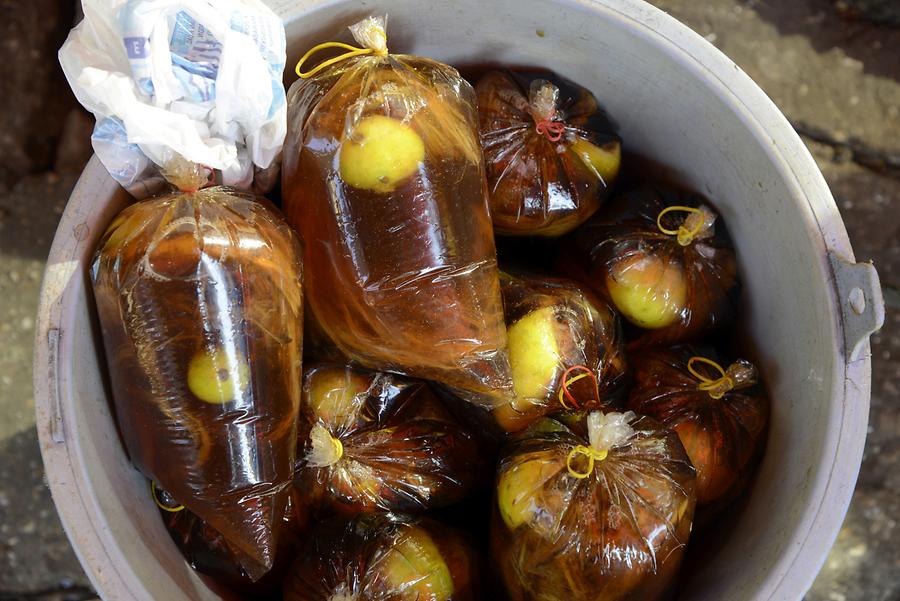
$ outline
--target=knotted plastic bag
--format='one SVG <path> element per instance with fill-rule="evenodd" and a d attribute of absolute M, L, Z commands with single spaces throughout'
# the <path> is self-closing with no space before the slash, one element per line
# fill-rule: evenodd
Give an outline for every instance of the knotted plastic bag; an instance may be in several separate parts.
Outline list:
<path fill-rule="evenodd" d="M 180 506 L 164 491 L 158 490 L 154 485 L 152 492 L 155 501 L 159 507 L 166 528 L 185 559 L 193 569 L 209 578 L 215 591 L 222 586 L 228 592 L 241 594 L 253 599 L 271 598 L 279 594 L 284 577 L 302 546 L 308 516 L 299 495 L 291 495 L 284 511 L 282 534 L 279 538 L 273 568 L 260 579 L 254 582 L 241 565 L 247 561 L 241 558 L 241 553 L 230 545 L 222 535 L 189 511 Z"/>
<path fill-rule="evenodd" d="M 642 346 L 698 339 L 730 322 L 734 315 L 738 282 L 736 260 L 730 240 L 716 213 L 698 199 L 672 191 L 650 187 L 643 187 L 615 199 L 603 212 L 580 229 L 576 235 L 577 244 L 587 265 L 588 282 L 632 323 L 644 330 L 636 344 Z"/>
<path fill-rule="evenodd" d="M 483 474 L 477 442 L 449 413 L 426 384 L 403 379 L 390 374 L 371 372 L 342 365 L 323 365 L 307 369 L 304 378 L 300 442 L 301 456 L 297 487 L 320 512 L 352 513 L 375 511 L 419 512 L 455 503 L 470 493 Z"/>
<path fill-rule="evenodd" d="M 475 601 L 479 592 L 478 566 L 474 552 L 459 533 L 431 519 L 391 514 L 371 514 L 360 516 L 348 522 L 337 520 L 322 523 L 309 539 L 305 550 L 297 559 L 284 582 L 284 601 Z"/>
<path fill-rule="evenodd" d="M 361 47 L 327 61 L 300 76 L 289 92 L 289 131 L 286 143 L 283 188 L 286 216 L 305 238 L 309 306 L 325 332 L 349 358 L 368 367 L 410 374 L 505 400 L 512 393 L 494 242 L 486 199 L 483 161 L 478 137 L 474 92 L 453 68 L 428 58 L 388 53 L 383 19 L 369 18 L 350 28 Z"/>
<path fill-rule="evenodd" d="M 275 183 L 279 158 L 286 130 L 286 110 L 282 74 L 285 62 L 285 36 L 281 20 L 260 0 L 82 0 L 85 19 L 72 31 L 59 53 L 59 61 L 76 97 L 98 119 L 92 139 L 94 150 L 112 177 L 138 199 L 159 192 L 166 184 L 159 171 L 177 157 L 221 171 L 223 184 L 249 189 L 256 173 L 255 190 L 266 191 Z"/>
<path fill-rule="evenodd" d="M 499 462 L 492 532 L 492 555 L 499 565 L 506 588 L 513 601 L 537 599 L 552 601 L 653 601 L 660 598 L 672 584 L 690 534 L 695 502 L 695 475 L 677 435 L 651 419 L 628 414 L 593 412 L 572 427 L 545 418 L 512 442 Z"/>
<path fill-rule="evenodd" d="M 170 177 L 185 189 L 196 189 L 140 202 L 123 209 L 101 237 L 91 271 L 118 426 L 132 463 L 184 506 L 217 531 L 248 560 L 243 567 L 253 579 L 270 569 L 296 459 L 297 420 L 301 394 L 302 311 L 301 250 L 297 237 L 269 202 L 222 186 L 197 190 L 205 175 L 189 166 Z"/>
<path fill-rule="evenodd" d="M 627 372 L 621 328 L 617 315 L 591 292 L 573 281 L 558 279 L 517 276 L 502 274 L 501 280 L 509 339 L 509 348 L 515 395 L 514 401 L 494 409 L 494 415 L 501 427 L 510 432 L 520 431 L 542 415 L 565 410 L 608 408 L 617 398 L 625 383 Z"/>
<path fill-rule="evenodd" d="M 761 386 L 757 386 L 757 372 L 752 364 L 744 360 L 738 360 L 725 367 L 694 348 L 682 346 L 670 349 L 658 349 L 644 353 L 635 367 L 635 384 L 630 393 L 629 409 L 655 418 L 678 434 L 697 472 L 697 505 L 710 512 L 720 508 L 739 495 L 752 472 L 761 453 L 769 410 L 768 400 Z"/>
<path fill-rule="evenodd" d="M 601 205 L 617 176 L 621 161 L 620 141 L 610 134 L 600 132 L 608 130 L 594 96 L 588 90 L 554 75 L 537 76 L 506 71 L 491 71 L 482 77 L 476 85 L 481 135 L 487 173 L 491 214 L 495 230 L 498 234 L 557 236 L 571 231 L 591 216 Z"/>

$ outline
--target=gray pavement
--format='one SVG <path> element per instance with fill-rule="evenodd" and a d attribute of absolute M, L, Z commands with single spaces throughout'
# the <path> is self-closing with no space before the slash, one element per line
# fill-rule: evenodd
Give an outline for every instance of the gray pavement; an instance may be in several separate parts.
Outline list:
<path fill-rule="evenodd" d="M 0 211 L 0 600 L 19 598 L 11 593 L 46 591 L 42 599 L 59 599 L 80 593 L 76 586 L 88 583 L 62 531 L 45 483 L 34 425 L 34 405 L 31 386 L 31 359 L 37 297 L 46 257 L 58 221 L 75 180 L 89 153 L 89 120 L 77 109 L 56 61 L 56 51 L 74 20 L 74 3 L 57 0 L 30 0 L 23 2 L 4 0 L 0 5 Z"/>
<path fill-rule="evenodd" d="M 872 259 L 878 267 L 890 305 L 884 330 L 873 338 L 873 397 L 866 454 L 854 500 L 833 552 L 806 600 L 811 601 L 895 601 L 900 598 L 900 400 L 900 170 L 897 166 L 900 144 L 900 29 L 840 17 L 869 6 L 886 23 L 894 19 L 896 0 L 858 0 L 833 3 L 828 0 L 654 0 L 655 4 L 688 24 L 728 54 L 762 86 L 806 138 L 835 195 L 859 260 Z M 0 23 L 0 156 L 0 312 L 0 601 L 22 598 L 55 600 L 88 598 L 87 583 L 61 529 L 45 484 L 34 427 L 30 361 L 37 295 L 49 243 L 76 176 L 90 152 L 88 138 L 91 122 L 76 106 L 55 63 L 55 53 L 73 19 L 74 9 L 60 0 L 3 1 Z"/>

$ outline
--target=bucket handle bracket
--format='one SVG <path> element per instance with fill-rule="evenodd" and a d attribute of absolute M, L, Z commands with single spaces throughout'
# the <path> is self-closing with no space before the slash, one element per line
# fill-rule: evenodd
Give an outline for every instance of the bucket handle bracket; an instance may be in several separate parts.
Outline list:
<path fill-rule="evenodd" d="M 857 263 L 845 260 L 833 252 L 829 252 L 829 257 L 836 284 L 843 328 L 845 356 L 851 361 L 857 361 L 866 340 L 883 326 L 885 315 L 884 301 L 877 271 L 871 262 Z"/>

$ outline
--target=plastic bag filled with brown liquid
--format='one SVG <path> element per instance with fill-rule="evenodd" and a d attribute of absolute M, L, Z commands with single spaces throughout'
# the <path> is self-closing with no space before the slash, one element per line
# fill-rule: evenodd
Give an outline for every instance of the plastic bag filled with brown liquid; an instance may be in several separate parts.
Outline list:
<path fill-rule="evenodd" d="M 593 411 L 572 429 L 546 417 L 509 445 L 499 464 L 491 540 L 493 559 L 498 562 L 506 588 L 512 601 L 653 601 L 660 598 L 672 584 L 690 534 L 695 501 L 695 473 L 676 434 L 651 419 L 634 415 Z"/>
<path fill-rule="evenodd" d="M 496 232 L 505 235 L 527 235 L 558 236 L 572 230 L 589 218 L 601 205 L 617 176 L 621 161 L 620 141 L 612 135 L 600 132 L 604 127 L 596 100 L 589 91 L 573 83 L 548 74 L 547 78 L 505 71 L 492 71 L 483 76 L 476 85 L 481 136 L 487 173 L 491 215 Z"/>
<path fill-rule="evenodd" d="M 476 440 L 450 414 L 427 385 L 389 374 L 372 372 L 341 365 L 323 365 L 307 369 L 304 377 L 299 448 L 301 456 L 296 486 L 320 512 L 349 514 L 373 511 L 399 511 L 416 513 L 457 502 L 471 492 L 484 473 Z"/>
<path fill-rule="evenodd" d="M 429 519 L 387 514 L 371 514 L 358 517 L 348 522 L 338 521 L 325 522 L 310 536 L 305 552 L 298 557 L 284 583 L 284 601 L 473 601 L 481 598 L 477 559 L 471 548 L 455 530 Z"/>
<path fill-rule="evenodd" d="M 153 488 L 153 494 L 168 532 L 190 566 L 195 570 L 211 579 L 215 591 L 226 599 L 280 599 L 281 585 L 286 573 L 302 546 L 308 516 L 299 495 L 292 494 L 284 511 L 283 522 L 272 569 L 255 582 L 242 566 L 247 560 L 217 531 L 188 510 L 179 505 L 166 492 Z"/>
<path fill-rule="evenodd" d="M 318 67 L 291 87 L 288 103 L 289 130 L 284 155 L 283 188 L 286 216 L 303 235 L 306 250 L 307 296 L 311 310 L 329 338 L 352 360 L 376 369 L 396 371 L 482 393 L 505 402 L 512 393 L 494 242 L 488 210 L 473 90 L 453 68 L 430 59 L 387 53 L 383 20 L 370 18 L 350 28 L 366 52 Z"/>
<path fill-rule="evenodd" d="M 508 432 L 521 431 L 540 416 L 564 410 L 608 408 L 624 387 L 627 373 L 622 334 L 618 316 L 590 291 L 573 281 L 501 274 L 501 280 L 509 340 L 509 349 L 515 396 L 513 401 L 494 409 L 495 420 Z"/>
<path fill-rule="evenodd" d="M 254 579 L 270 568 L 296 458 L 297 420 L 301 394 L 300 376 L 302 337 L 301 251 L 297 237 L 268 201 L 220 186 L 141 201 L 126 208 L 113 220 L 100 241 L 91 270 L 118 426 L 130 457 L 138 469 L 214 529 L 247 559 L 244 568 Z"/>
<path fill-rule="evenodd" d="M 761 454 L 769 408 L 769 402 L 762 387 L 757 385 L 757 372 L 752 364 L 744 360 L 720 365 L 695 348 L 684 346 L 670 349 L 659 349 L 646 352 L 635 367 L 635 384 L 630 393 L 629 409 L 653 417 L 678 434 L 697 472 L 697 492 L 698 508 L 710 511 L 720 508 L 740 494 Z"/>
<path fill-rule="evenodd" d="M 714 211 L 698 199 L 674 191 L 645 186 L 614 199 L 602 213 L 583 226 L 576 234 L 576 243 L 586 264 L 589 283 L 601 294 L 629 321 L 644 331 L 635 343 L 640 346 L 694 340 L 730 322 L 734 316 L 738 280 L 735 254 L 725 228 Z"/>

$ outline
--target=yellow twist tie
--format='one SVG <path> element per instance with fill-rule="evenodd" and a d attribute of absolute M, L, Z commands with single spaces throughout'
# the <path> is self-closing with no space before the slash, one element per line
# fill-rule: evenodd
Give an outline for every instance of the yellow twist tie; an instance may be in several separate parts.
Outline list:
<path fill-rule="evenodd" d="M 335 461 L 339 461 L 342 458 L 344 451 L 342 442 L 336 437 L 332 436 L 331 438 L 331 442 L 335 450 L 336 457 Z"/>
<path fill-rule="evenodd" d="M 572 476 L 579 479 L 583 479 L 587 477 L 593 472 L 595 461 L 602 461 L 609 455 L 607 450 L 599 451 L 590 446 L 578 445 L 569 452 L 566 463 L 568 471 Z M 579 455 L 587 456 L 588 462 L 587 470 L 583 472 L 578 471 L 573 467 L 572 462 Z"/>
<path fill-rule="evenodd" d="M 594 401 L 599 405 L 600 403 L 599 382 L 591 369 L 584 365 L 574 365 L 565 370 L 561 379 L 561 385 L 558 394 L 558 399 L 562 407 L 567 410 L 580 409 L 576 400 L 571 394 L 569 390 L 569 385 L 586 377 L 590 377 L 594 385 L 595 397 Z M 583 371 L 580 375 L 574 377 L 569 380 L 569 374 L 577 370 Z M 564 397 L 568 397 L 574 408 L 566 404 Z"/>
<path fill-rule="evenodd" d="M 326 42 L 315 46 L 308 51 L 301 57 L 297 64 L 295 69 L 296 73 L 300 78 L 305 79 L 310 77 L 327 67 L 337 63 L 357 56 L 368 55 L 384 56 L 388 54 L 387 49 L 377 50 L 370 48 L 360 48 L 345 43 L 337 42 Z M 326 60 L 310 70 L 305 72 L 301 72 L 302 65 L 315 53 L 329 48 L 341 48 L 349 51 L 347 52 Z"/>
<path fill-rule="evenodd" d="M 150 484 L 151 494 L 154 501 L 159 508 L 165 511 L 172 513 L 176 513 L 181 511 L 185 509 L 184 505 L 180 505 L 173 507 L 167 506 L 163 504 L 159 499 L 157 493 L 157 489 L 154 481 L 151 480 Z"/>
<path fill-rule="evenodd" d="M 712 399 L 719 399 L 735 387 L 734 379 L 716 362 L 707 358 L 698 356 L 694 356 L 689 359 L 687 367 L 690 373 L 701 382 L 698 387 L 699 390 L 707 391 Z M 694 367 L 694 363 L 703 363 L 712 367 L 719 372 L 720 377 L 716 379 L 709 378 L 698 372 Z"/>
<path fill-rule="evenodd" d="M 574 383 L 584 378 L 590 377 L 592 375 L 589 373 L 582 373 L 566 381 L 563 386 L 561 386 L 558 392 L 558 398 L 561 405 L 567 410 L 572 410 L 573 408 L 567 405 L 564 399 L 564 394 L 566 386 Z"/>
<path fill-rule="evenodd" d="M 688 229 L 684 224 L 686 221 L 681 224 L 677 230 L 672 230 L 664 228 L 662 224 L 662 217 L 670 212 L 684 212 L 692 214 L 698 214 L 702 216 L 703 212 L 697 208 L 677 205 L 667 207 L 660 212 L 657 218 L 657 225 L 659 230 L 664 234 L 677 236 L 678 243 L 682 246 L 689 246 L 703 228 L 704 222 L 702 219 L 694 229 Z"/>

